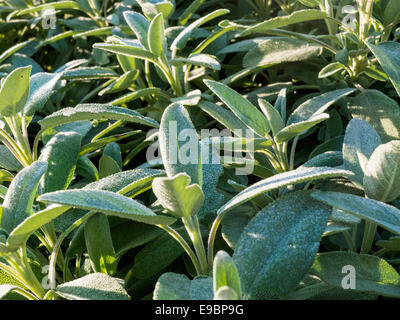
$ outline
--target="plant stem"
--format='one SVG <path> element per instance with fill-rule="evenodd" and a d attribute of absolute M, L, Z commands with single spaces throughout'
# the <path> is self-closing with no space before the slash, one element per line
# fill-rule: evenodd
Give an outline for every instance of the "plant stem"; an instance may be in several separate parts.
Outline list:
<path fill-rule="evenodd" d="M 373 244 L 377 226 L 376 224 L 372 222 L 366 221 L 365 224 L 364 236 L 363 239 L 360 253 L 363 254 L 370 252 Z"/>
<path fill-rule="evenodd" d="M 178 241 L 190 258 L 196 270 L 196 274 L 201 274 L 201 268 L 198 260 L 195 254 L 187 243 L 179 233 L 171 227 L 170 226 L 162 225 L 157 225 L 157 226 L 165 231 L 169 234 L 177 241 Z"/>

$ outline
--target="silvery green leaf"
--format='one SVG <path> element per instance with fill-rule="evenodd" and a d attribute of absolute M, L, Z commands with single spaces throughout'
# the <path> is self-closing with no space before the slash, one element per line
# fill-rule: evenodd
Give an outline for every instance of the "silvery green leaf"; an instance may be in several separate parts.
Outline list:
<path fill-rule="evenodd" d="M 373 199 L 369 199 L 354 195 L 335 192 L 327 192 L 315 191 L 312 195 L 312 197 L 333 207 L 355 215 L 355 216 L 376 224 L 396 234 L 400 234 L 400 210 L 395 207 Z"/>
<path fill-rule="evenodd" d="M 171 214 L 178 218 L 184 218 L 188 219 L 198 213 L 204 201 L 204 195 L 201 188 L 198 184 L 190 184 L 190 177 L 185 173 L 181 173 L 169 178 L 156 178 L 153 180 L 152 189 L 161 205 L 166 209 L 171 212 Z"/>
<path fill-rule="evenodd" d="M 162 57 L 161 56 L 163 52 L 166 47 L 166 42 L 164 32 L 165 32 L 164 27 L 163 13 L 160 13 L 154 17 L 150 24 L 148 31 L 148 40 L 149 50 L 158 57 Z"/>
<path fill-rule="evenodd" d="M 47 163 L 44 162 L 37 161 L 20 171 L 15 177 L 11 183 L 3 203 L 3 209 L 1 217 L 1 227 L 7 231 L 10 232 L 28 217 L 30 216 L 33 202 L 35 198 L 40 179 L 47 170 Z"/>
<path fill-rule="evenodd" d="M 400 139 L 400 112 L 398 103 L 380 91 L 370 89 L 362 92 L 353 98 L 348 99 L 347 107 L 354 118 L 362 119 L 367 122 L 377 131 L 381 138 L 383 143 L 389 142 L 394 139 Z"/>
<path fill-rule="evenodd" d="M 234 197 L 218 210 L 218 214 L 221 214 L 248 201 L 265 192 L 286 186 L 304 182 L 335 177 L 347 177 L 353 175 L 349 171 L 327 167 L 312 167 L 310 168 L 303 168 L 278 174 L 266 179 L 260 181 L 247 188 Z"/>
<path fill-rule="evenodd" d="M 182 57 L 178 57 L 171 60 L 170 59 L 170 64 L 175 66 L 180 67 L 184 65 L 190 65 L 201 66 L 212 69 L 217 71 L 221 69 L 221 66 L 218 60 L 214 57 L 208 54 L 204 54 L 200 53 L 198 54 L 192 55 L 187 58 Z"/>
<path fill-rule="evenodd" d="M 300 191 L 283 196 L 263 209 L 252 219 L 243 232 L 236 247 L 233 257 L 239 271 L 244 296 L 250 299 L 268 299 L 282 297 L 294 289 L 307 273 L 312 265 L 319 246 L 321 236 L 325 229 L 330 212 L 330 208 L 318 201 L 311 199 L 309 191 Z"/>
<path fill-rule="evenodd" d="M 160 150 L 164 166 L 168 176 L 172 177 L 179 173 L 185 173 L 189 175 L 192 183 L 202 185 L 202 175 L 201 152 L 198 137 L 195 128 L 192 123 L 188 112 L 185 107 L 177 103 L 173 103 L 165 109 L 161 121 L 159 134 Z"/>
<path fill-rule="evenodd" d="M 29 95 L 29 79 L 31 71 L 31 66 L 26 67 L 21 67 L 14 70 L 1 82 L 0 95 L 0 115 L 9 117 L 21 111 L 24 107 Z"/>
<path fill-rule="evenodd" d="M 259 43 L 246 54 L 243 59 L 243 68 L 264 67 L 271 66 L 277 64 L 291 62 L 296 62 L 306 60 L 321 55 L 322 51 L 322 47 L 299 40 L 298 39 L 288 38 L 279 39 L 271 38 Z"/>
<path fill-rule="evenodd" d="M 221 288 L 227 286 L 231 288 L 239 298 L 242 294 L 241 291 L 242 291 L 241 286 L 239 274 L 235 263 L 229 254 L 224 251 L 219 251 L 216 255 L 214 260 L 213 269 L 213 281 L 214 295 L 219 296 L 215 293 Z"/>
<path fill-rule="evenodd" d="M 307 10 L 300 10 L 296 11 L 289 15 L 285 16 L 281 16 L 272 18 L 257 24 L 250 27 L 241 33 L 241 36 L 245 36 L 256 33 L 262 33 L 271 29 L 276 29 L 290 25 L 302 22 L 306 22 L 314 20 L 326 19 L 327 15 L 324 11 L 311 9 Z"/>
<path fill-rule="evenodd" d="M 144 47 L 148 49 L 149 48 L 148 41 L 148 30 L 150 25 L 150 21 L 141 14 L 136 12 L 128 11 L 127 11 L 123 13 L 123 14 L 126 21 L 129 26 L 135 34 L 137 38 L 143 46 Z"/>
<path fill-rule="evenodd" d="M 186 275 L 168 272 L 163 274 L 158 280 L 153 294 L 153 299 L 156 300 L 213 300 L 212 280 L 211 278 L 197 277 L 191 281 Z"/>
<path fill-rule="evenodd" d="M 311 273 L 317 276 L 323 281 L 330 285 L 343 288 L 343 283 L 347 284 L 346 279 L 354 276 L 354 283 L 355 287 L 352 290 L 375 293 L 379 295 L 398 298 L 400 297 L 400 276 L 394 268 L 385 260 L 375 256 L 341 251 L 343 252 L 329 252 L 318 254 L 311 270 Z M 348 266 L 352 269 L 347 269 L 343 272 L 344 266 Z M 350 279 L 348 284 L 351 285 Z"/>
<path fill-rule="evenodd" d="M 118 280 L 102 273 L 93 273 L 72 281 L 66 282 L 57 286 L 56 293 L 62 297 L 69 300 L 130 300 L 130 297 Z"/>
<path fill-rule="evenodd" d="M 278 110 L 273 107 L 268 101 L 259 98 L 258 102 L 261 109 L 267 119 L 274 136 L 275 136 L 279 133 L 278 132 L 284 128 L 284 122 L 279 113 Z"/>
<path fill-rule="evenodd" d="M 159 124 L 155 120 L 143 116 L 134 110 L 103 104 L 80 104 L 73 108 L 65 108 L 53 113 L 39 121 L 39 123 L 43 129 L 53 127 L 72 122 L 83 120 L 120 120 L 128 122 L 138 123 L 158 128 Z"/>
<path fill-rule="evenodd" d="M 253 105 L 246 99 L 241 95 L 232 89 L 222 83 L 211 80 L 204 80 L 205 84 L 217 95 L 236 116 L 238 118 L 250 129 L 260 136 L 263 137 L 267 135 L 270 129 L 268 125 L 267 121 L 260 110 Z"/>
<path fill-rule="evenodd" d="M 354 92 L 356 89 L 341 89 L 328 92 L 312 98 L 304 102 L 293 111 L 289 118 L 287 122 L 288 125 L 298 122 L 307 120 L 313 116 L 320 114 L 324 112 L 333 104 L 342 98 Z"/>
<path fill-rule="evenodd" d="M 49 98 L 52 93 L 57 82 L 60 78 L 61 74 L 39 73 L 35 73 L 30 79 L 30 84 L 29 95 L 23 111 L 24 115 L 28 116 L 32 116 L 35 112 L 41 109 L 45 104 Z"/>
<path fill-rule="evenodd" d="M 276 134 L 275 139 L 277 143 L 286 142 L 310 129 L 320 123 L 328 119 L 330 114 L 322 113 L 313 116 L 307 120 L 302 121 L 291 124 L 283 128 Z"/>
<path fill-rule="evenodd" d="M 82 189 L 78 190 L 69 190 L 53 192 L 41 195 L 37 200 L 43 202 L 55 203 L 82 209 L 89 210 L 136 221 L 151 224 L 172 224 L 176 219 L 167 216 L 157 215 L 151 210 L 138 202 L 122 195 L 109 191 L 97 190 Z"/>
<path fill-rule="evenodd" d="M 372 154 L 366 167 L 363 183 L 365 194 L 370 198 L 376 199 L 385 202 L 390 202 L 396 199 L 400 194 L 400 141 L 392 141 L 385 144 L 378 146 Z"/>
<path fill-rule="evenodd" d="M 376 148 L 381 144 L 381 140 L 377 132 L 365 121 L 358 119 L 352 119 L 347 126 L 343 146 L 343 154 L 344 168 L 353 172 L 355 175 L 349 178 L 357 185 L 362 188 L 363 186 L 363 180 L 365 171 L 370 157 Z"/>
<path fill-rule="evenodd" d="M 180 50 L 184 49 L 193 31 L 199 27 L 203 24 L 213 19 L 225 14 L 229 13 L 229 10 L 225 9 L 219 9 L 204 16 L 195 21 L 188 26 L 183 29 L 175 39 L 171 45 L 170 48 L 172 50 Z"/>
<path fill-rule="evenodd" d="M 369 43 L 366 39 L 365 43 L 369 48 L 378 60 L 380 64 L 385 71 L 389 77 L 399 96 L 400 94 L 400 72 L 398 66 L 400 63 L 400 58 L 398 52 L 400 48 L 400 44 L 392 41 L 388 41 L 375 45 L 370 42 Z"/>

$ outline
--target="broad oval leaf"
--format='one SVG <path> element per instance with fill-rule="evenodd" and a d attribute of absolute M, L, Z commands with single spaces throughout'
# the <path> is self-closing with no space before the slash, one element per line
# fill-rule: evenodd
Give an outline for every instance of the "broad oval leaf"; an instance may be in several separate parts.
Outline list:
<path fill-rule="evenodd" d="M 55 203 L 82 209 L 89 210 L 136 221 L 151 224 L 172 224 L 176 219 L 167 216 L 157 215 L 151 210 L 138 202 L 122 195 L 110 191 L 96 190 L 83 189 L 79 190 L 69 190 L 53 192 L 41 195 L 37 201 Z"/>
<path fill-rule="evenodd" d="M 158 15 L 154 17 L 150 24 L 148 32 L 148 43 L 150 51 L 158 57 L 161 57 L 163 50 L 166 46 L 166 42 L 164 34 L 165 30 L 164 29 L 164 22 L 163 15 L 164 14 L 160 13 Z"/>
<path fill-rule="evenodd" d="M 29 95 L 29 79 L 32 67 L 28 66 L 26 67 L 21 67 L 14 70 L 1 82 L 0 95 L 0 115 L 9 117 L 21 111 L 24 107 Z"/>
<path fill-rule="evenodd" d="M 28 217 L 30 216 L 32 206 L 40 180 L 47 168 L 47 163 L 45 162 L 36 161 L 28 167 L 25 168 L 18 173 L 11 183 L 3 203 L 3 211 L 1 217 L 1 227 L 10 233 L 16 227 Z"/>
<path fill-rule="evenodd" d="M 118 280 L 102 273 L 93 273 L 72 281 L 66 282 L 57 286 L 56 293 L 62 297 L 69 300 L 130 300 L 130 297 Z"/>
<path fill-rule="evenodd" d="M 80 148 L 82 136 L 74 132 L 59 132 L 52 137 L 42 150 L 39 160 L 48 163 L 48 168 L 46 173 L 41 180 L 39 189 L 39 193 L 45 193 L 54 191 L 67 189 L 73 178 Z"/>
<path fill-rule="evenodd" d="M 368 197 L 379 200 L 383 202 L 390 202 L 396 199 L 400 194 L 400 141 L 391 141 L 391 142 L 378 146 L 372 154 L 367 164 L 363 181 L 364 191 Z"/>
<path fill-rule="evenodd" d="M 296 287 L 309 270 L 312 265 L 319 246 L 321 236 L 324 231 L 331 211 L 329 207 L 311 198 L 309 191 L 300 191 L 283 196 L 263 209 L 252 219 L 243 232 L 236 247 L 233 257 L 239 271 L 245 297 L 252 299 L 270 299 L 284 296 Z"/>
<path fill-rule="evenodd" d="M 150 24 L 149 20 L 141 14 L 136 12 L 128 11 L 123 13 L 123 15 L 127 23 L 132 30 L 135 34 L 137 38 L 140 42 L 145 48 L 149 49 L 148 38 L 148 32 Z"/>
<path fill-rule="evenodd" d="M 310 272 L 317 276 L 323 281 L 330 285 L 342 288 L 343 282 L 353 273 L 355 277 L 354 282 L 355 288 L 350 290 L 354 290 L 375 293 L 379 295 L 390 297 L 400 298 L 400 276 L 394 268 L 386 261 L 376 256 L 340 251 L 342 252 L 330 252 L 318 254 Z M 343 272 L 344 266 L 350 266 L 354 269 L 349 269 Z"/>
<path fill-rule="evenodd" d="M 196 130 L 191 121 L 189 114 L 184 106 L 174 103 L 165 109 L 161 121 L 159 133 L 160 150 L 164 166 L 168 176 L 172 177 L 179 173 L 183 172 L 189 175 L 192 183 L 202 185 L 202 175 L 201 152 Z"/>
<path fill-rule="evenodd" d="M 24 115 L 29 116 L 33 116 L 35 112 L 41 109 L 45 104 L 51 95 L 56 84 L 60 78 L 61 74 L 40 73 L 36 73 L 30 78 L 30 82 L 29 95 L 23 111 Z"/>
<path fill-rule="evenodd" d="M 363 184 L 364 173 L 370 157 L 376 148 L 381 144 L 381 140 L 377 132 L 365 121 L 358 119 L 352 119 L 347 126 L 343 146 L 343 160 L 344 168 L 353 172 L 355 175 L 350 178 L 355 184 L 362 188 Z"/>
<path fill-rule="evenodd" d="M 216 255 L 214 260 L 213 271 L 213 283 L 214 295 L 218 296 L 217 291 L 223 287 L 227 286 L 233 289 L 237 296 L 241 298 L 242 292 L 239 274 L 238 270 L 233 260 L 229 254 L 224 251 L 219 251 Z"/>

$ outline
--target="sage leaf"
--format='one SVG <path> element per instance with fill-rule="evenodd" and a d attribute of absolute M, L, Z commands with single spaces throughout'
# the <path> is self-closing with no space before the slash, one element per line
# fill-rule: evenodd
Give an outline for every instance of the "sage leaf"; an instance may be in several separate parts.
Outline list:
<path fill-rule="evenodd" d="M 300 191 L 283 196 L 260 211 L 247 225 L 240 238 L 233 257 L 239 271 L 244 296 L 250 299 L 269 299 L 284 296 L 294 289 L 310 269 L 317 253 L 321 236 L 325 229 L 330 212 L 330 208 L 318 201 L 311 199 L 309 191 Z"/>

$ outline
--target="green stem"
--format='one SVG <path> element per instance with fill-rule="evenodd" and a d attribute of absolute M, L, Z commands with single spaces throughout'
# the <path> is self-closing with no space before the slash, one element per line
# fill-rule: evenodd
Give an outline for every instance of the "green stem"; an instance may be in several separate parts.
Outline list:
<path fill-rule="evenodd" d="M 366 221 L 365 224 L 364 236 L 363 239 L 360 253 L 362 254 L 366 254 L 371 251 L 374 240 L 375 234 L 377 229 L 377 225 L 376 224 L 372 222 Z"/>
<path fill-rule="evenodd" d="M 183 248 L 190 258 L 195 268 L 197 274 L 200 275 L 201 273 L 201 267 L 197 258 L 195 254 L 192 250 L 188 244 L 178 232 L 171 227 L 170 226 L 162 225 L 157 225 L 157 226 L 165 231 L 173 237 Z"/>

